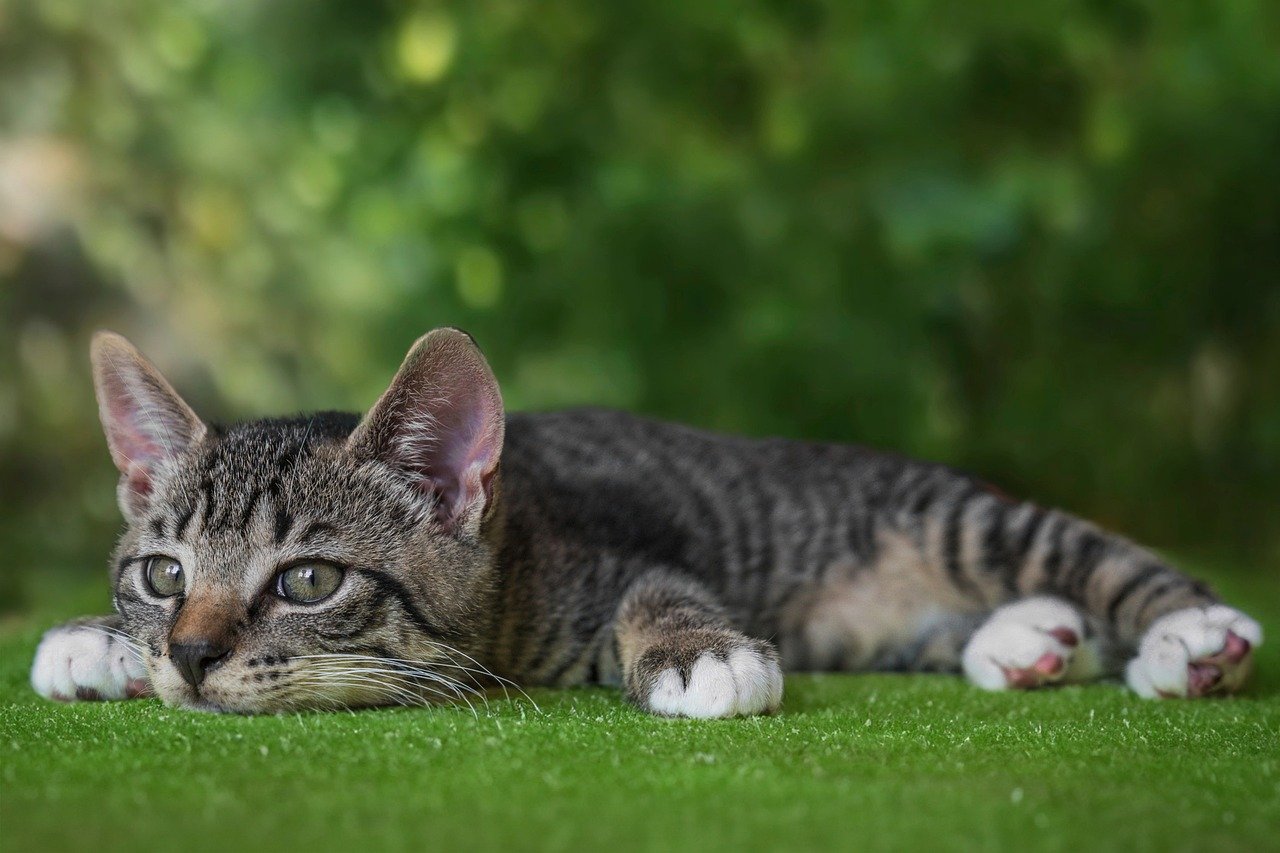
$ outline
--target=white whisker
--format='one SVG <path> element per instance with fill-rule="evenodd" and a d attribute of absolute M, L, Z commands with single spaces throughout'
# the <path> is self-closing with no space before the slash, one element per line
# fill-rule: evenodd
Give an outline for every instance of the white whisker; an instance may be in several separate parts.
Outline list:
<path fill-rule="evenodd" d="M 86 624 L 77 627 L 104 635 L 116 641 L 127 653 L 131 655 L 135 662 L 142 664 L 146 663 L 145 653 L 138 641 L 122 631 L 103 625 Z"/>
<path fill-rule="evenodd" d="M 429 691 L 432 696 L 444 699 L 452 698 L 447 694 L 427 685 L 413 685 L 418 692 L 396 683 L 359 673 L 346 672 L 331 675 L 313 672 L 294 682 L 301 686 L 314 685 L 329 688 L 336 688 L 367 691 L 385 695 L 395 700 L 396 704 L 422 706 L 433 706 L 426 697 L 422 695 L 422 691 Z M 468 701 L 468 706 L 475 716 L 475 709 Z"/>
<path fill-rule="evenodd" d="M 355 655 L 313 655 L 298 657 L 312 662 L 298 672 L 298 681 L 333 686 L 370 689 L 388 694 L 402 704 L 423 704 L 423 692 L 438 698 L 462 700 L 476 715 L 476 710 L 464 693 L 470 693 L 484 700 L 483 695 L 472 687 L 438 673 L 417 668 L 385 667 L 385 659 Z"/>
<path fill-rule="evenodd" d="M 449 657 L 444 661 L 416 661 L 398 658 L 373 656 L 351 653 L 337 653 L 297 656 L 301 659 L 362 661 L 377 664 L 395 663 L 408 667 L 417 672 L 421 672 L 420 667 L 440 667 L 458 670 L 473 677 L 477 676 L 493 681 L 503 692 L 504 696 L 508 701 L 512 698 L 508 688 L 513 689 L 531 704 L 536 712 L 541 713 L 541 709 L 528 693 L 515 682 L 496 674 L 465 653 L 439 642 L 430 641 L 437 651 Z M 452 655 L 460 656 L 475 666 L 467 666 L 452 659 Z M 474 695 L 483 696 L 479 691 L 473 691 Z M 451 680 L 460 685 L 461 681 Z"/>
<path fill-rule="evenodd" d="M 443 683 L 465 690 L 478 698 L 483 698 L 483 693 L 475 687 L 450 678 L 446 675 L 415 665 L 391 659 L 351 655 L 314 655 L 295 658 L 315 660 L 321 665 L 329 663 L 343 663 L 348 664 L 365 663 L 365 666 L 351 667 L 351 671 L 356 671 L 387 674 L 413 678 L 420 678 Z M 400 664 L 399 666 L 387 667 L 382 665 L 390 662 Z"/>

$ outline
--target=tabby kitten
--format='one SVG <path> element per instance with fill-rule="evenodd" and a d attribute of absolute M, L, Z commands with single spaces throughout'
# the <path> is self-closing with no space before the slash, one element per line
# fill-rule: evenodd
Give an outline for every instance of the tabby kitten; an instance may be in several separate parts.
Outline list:
<path fill-rule="evenodd" d="M 630 702 L 660 716 L 721 717 L 774 711 L 782 699 L 783 669 L 958 671 L 986 690 L 1030 689 L 1117 674 L 1144 697 L 1200 697 L 1240 688 L 1262 636 L 1261 626 L 1146 550 L 1064 513 L 1015 501 L 951 469 L 849 446 L 725 437 L 603 410 L 505 416 L 497 382 L 470 336 L 442 328 L 417 341 L 390 386 L 365 417 L 328 413 L 220 427 L 202 422 L 149 363 L 122 337 L 102 332 L 91 347 L 96 389 L 126 523 L 110 567 L 116 615 L 68 623 L 44 635 L 31 679 L 38 693 L 56 699 L 117 699 L 152 694 L 177 707 L 251 713 L 463 699 L 497 685 L 620 684 Z"/>

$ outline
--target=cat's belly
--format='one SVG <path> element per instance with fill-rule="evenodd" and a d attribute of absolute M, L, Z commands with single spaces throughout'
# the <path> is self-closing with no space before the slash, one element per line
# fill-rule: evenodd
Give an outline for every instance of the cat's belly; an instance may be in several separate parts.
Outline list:
<path fill-rule="evenodd" d="M 787 601 L 778 614 L 777 641 L 784 668 L 791 671 L 924 670 L 958 670 L 962 646 L 981 621 L 988 608 L 965 597 L 936 570 L 912 543 L 901 537 L 882 539 L 876 562 L 868 566 L 845 562 L 833 565 L 820 579 L 801 588 Z"/>

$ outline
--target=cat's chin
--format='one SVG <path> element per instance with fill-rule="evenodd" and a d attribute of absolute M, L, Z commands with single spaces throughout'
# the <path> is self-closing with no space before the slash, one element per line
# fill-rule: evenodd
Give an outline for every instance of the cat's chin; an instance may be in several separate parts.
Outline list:
<path fill-rule="evenodd" d="M 216 714 L 244 714 L 263 713 L 255 710 L 234 707 L 224 702 L 217 701 L 188 689 L 176 691 L 161 689 L 156 692 L 165 705 L 180 710 Z"/>
<path fill-rule="evenodd" d="M 225 714 L 248 713 L 243 711 L 227 708 L 214 702 L 204 699 L 196 699 L 190 701 L 184 702 L 177 706 L 184 710 L 188 710 L 207 713 L 220 714 Z"/>
<path fill-rule="evenodd" d="M 236 707 L 201 697 L 192 698 L 188 697 L 176 702 L 166 700 L 166 704 L 179 710 L 213 714 L 251 716 L 269 715 L 287 713 L 290 709 L 283 709 L 255 707 Z"/>
<path fill-rule="evenodd" d="M 178 710 L 212 714 L 250 716 L 266 716 L 288 714 L 331 711 L 339 709 L 350 710 L 374 706 L 358 704 L 326 706 L 322 704 L 306 705 L 285 704 L 273 706 L 265 706 L 258 704 L 238 704 L 233 701 L 218 701 L 202 695 L 193 695 L 189 692 L 183 695 L 175 696 L 161 695 L 162 701 L 168 706 Z"/>
<path fill-rule="evenodd" d="M 158 695 L 164 704 L 177 710 L 192 711 L 214 714 L 243 714 L 251 712 L 235 708 L 189 691 L 184 691 L 177 695 L 173 695 L 167 691 L 161 691 Z"/>

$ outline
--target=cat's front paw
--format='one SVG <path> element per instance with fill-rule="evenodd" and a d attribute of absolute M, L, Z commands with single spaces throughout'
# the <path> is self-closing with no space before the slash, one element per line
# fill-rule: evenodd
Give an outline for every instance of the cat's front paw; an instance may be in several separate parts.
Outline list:
<path fill-rule="evenodd" d="M 1095 676 L 1100 669 L 1095 647 L 1085 639 L 1084 619 L 1076 608 L 1064 601 L 1049 597 L 1036 597 L 1015 602 L 997 609 L 969 640 L 962 654 L 963 671 L 973 684 L 988 690 L 1028 689 L 1066 681 L 1079 681 Z"/>
<path fill-rule="evenodd" d="M 31 685 L 43 697 L 60 701 L 89 700 L 111 700 L 133 698 L 150 694 L 148 674 L 137 650 L 126 640 L 99 625 L 87 621 L 59 626 L 47 632 L 37 648 L 31 672 Z"/>
<path fill-rule="evenodd" d="M 1261 644 L 1263 637 L 1260 624 L 1239 611 L 1224 605 L 1215 605 L 1205 608 L 1188 608 L 1165 615 L 1152 624 L 1140 642 L 1137 656 L 1127 664 L 1126 680 L 1131 689 L 1145 698 L 1192 698 L 1234 692 L 1243 684 L 1252 668 L 1252 650 Z"/>
<path fill-rule="evenodd" d="M 689 637 L 675 638 L 646 652 L 636 664 L 641 671 L 638 681 L 642 685 L 636 699 L 647 711 L 664 716 L 700 718 L 718 718 L 765 713 L 778 709 L 782 697 L 783 677 L 776 653 L 767 644 L 738 635 L 719 637 L 708 643 L 695 634 Z"/>

